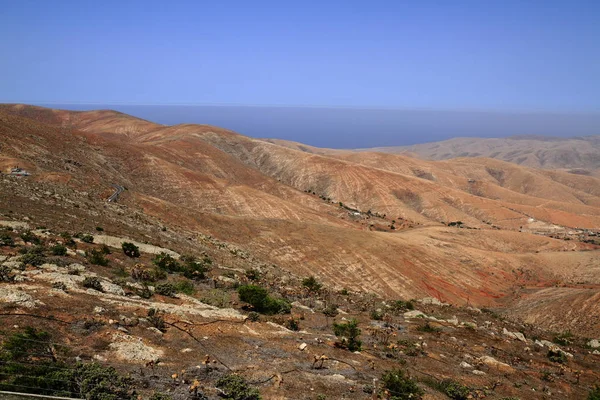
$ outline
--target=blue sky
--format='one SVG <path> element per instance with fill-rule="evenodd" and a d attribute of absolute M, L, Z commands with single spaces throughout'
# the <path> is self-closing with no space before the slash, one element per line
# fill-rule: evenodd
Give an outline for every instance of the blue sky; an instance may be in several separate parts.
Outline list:
<path fill-rule="evenodd" d="M 89 0 L 65 1 L 0 0 L 0 102 L 80 103 L 297 105 L 402 108 L 504 110 L 540 110 L 570 112 L 600 112 L 600 1 L 491 1 L 349 1 L 199 1 L 93 1 Z"/>

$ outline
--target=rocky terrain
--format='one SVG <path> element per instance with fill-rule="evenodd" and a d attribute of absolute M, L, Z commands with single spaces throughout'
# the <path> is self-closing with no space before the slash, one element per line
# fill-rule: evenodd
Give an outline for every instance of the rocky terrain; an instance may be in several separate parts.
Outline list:
<path fill-rule="evenodd" d="M 74 112 L 19 105 L 0 106 L 0 223 L 2 227 L 2 310 L 4 344 L 22 338 L 37 341 L 46 336 L 22 330 L 28 325 L 46 331 L 56 345 L 53 361 L 74 365 L 77 360 L 115 366 L 120 375 L 132 377 L 136 392 L 145 398 L 163 392 L 175 398 L 226 396 L 232 376 L 244 378 L 249 393 L 258 388 L 263 398 L 373 398 L 373 390 L 385 399 L 393 395 L 393 376 L 424 398 L 585 398 L 599 381 L 597 341 L 600 327 L 600 259 L 598 235 L 600 224 L 600 180 L 588 175 L 529 168 L 497 160 L 476 158 L 428 162 L 401 155 L 302 148 L 248 138 L 227 130 L 204 125 L 163 126 L 111 111 Z M 244 286 L 261 286 L 271 297 L 251 307 Z M 359 351 L 347 336 L 354 318 L 361 330 Z M 117 202 L 107 202 L 115 184 L 125 187 Z M 26 170 L 31 176 L 10 176 L 15 165 Z M 141 254 L 129 257 L 122 244 L 129 243 Z M 30 362 L 36 357 L 20 355 L 18 360 Z M 406 376 L 389 375 L 398 367 Z"/>

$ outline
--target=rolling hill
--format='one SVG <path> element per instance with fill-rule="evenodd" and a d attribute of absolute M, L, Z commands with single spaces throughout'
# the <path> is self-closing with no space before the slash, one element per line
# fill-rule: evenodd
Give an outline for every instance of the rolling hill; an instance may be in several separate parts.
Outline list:
<path fill-rule="evenodd" d="M 5 170 L 16 164 L 32 172 L 30 181 L 55 186 L 66 194 L 72 187 L 85 194 L 91 212 L 102 215 L 102 203 L 112 191 L 111 184 L 116 183 L 128 188 L 119 202 L 140 220 L 151 220 L 193 239 L 200 234 L 227 242 L 266 262 L 300 276 L 314 275 L 336 287 L 367 291 L 391 297 L 410 298 L 433 296 L 442 301 L 484 307 L 515 307 L 524 319 L 534 317 L 552 329 L 580 329 L 581 333 L 598 329 L 598 323 L 574 325 L 556 318 L 539 318 L 540 308 L 515 306 L 541 290 L 551 290 L 558 283 L 570 286 L 570 296 L 586 298 L 600 290 L 598 245 L 586 235 L 600 228 L 600 181 L 595 177 L 561 171 L 536 169 L 487 158 L 462 158 L 440 161 L 425 161 L 402 155 L 376 152 L 334 151 L 249 138 L 227 130 L 206 125 L 164 126 L 112 111 L 73 112 L 20 105 L 0 106 L 2 133 L 0 164 Z M 560 309 L 561 296 L 547 297 L 542 310 L 550 314 Z"/>

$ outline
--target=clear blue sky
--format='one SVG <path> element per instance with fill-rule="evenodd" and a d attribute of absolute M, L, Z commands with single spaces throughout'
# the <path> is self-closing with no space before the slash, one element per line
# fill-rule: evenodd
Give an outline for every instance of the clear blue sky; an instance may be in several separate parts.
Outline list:
<path fill-rule="evenodd" d="M 255 0 L 233 1 L 130 1 L 90 0 L 64 1 L 0 0 L 0 101 L 50 103 L 224 104 L 307 105 L 409 108 L 574 111 L 600 111 L 600 1 L 507 0 L 373 1 L 265 1 Z"/>

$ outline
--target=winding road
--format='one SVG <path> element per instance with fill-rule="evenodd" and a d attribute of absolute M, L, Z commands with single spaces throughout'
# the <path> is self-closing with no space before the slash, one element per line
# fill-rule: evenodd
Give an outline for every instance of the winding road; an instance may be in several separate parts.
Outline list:
<path fill-rule="evenodd" d="M 110 202 L 116 202 L 119 196 L 125 189 L 124 187 L 116 184 L 112 184 L 112 186 L 115 190 L 115 192 L 109 197 L 107 201 Z"/>

